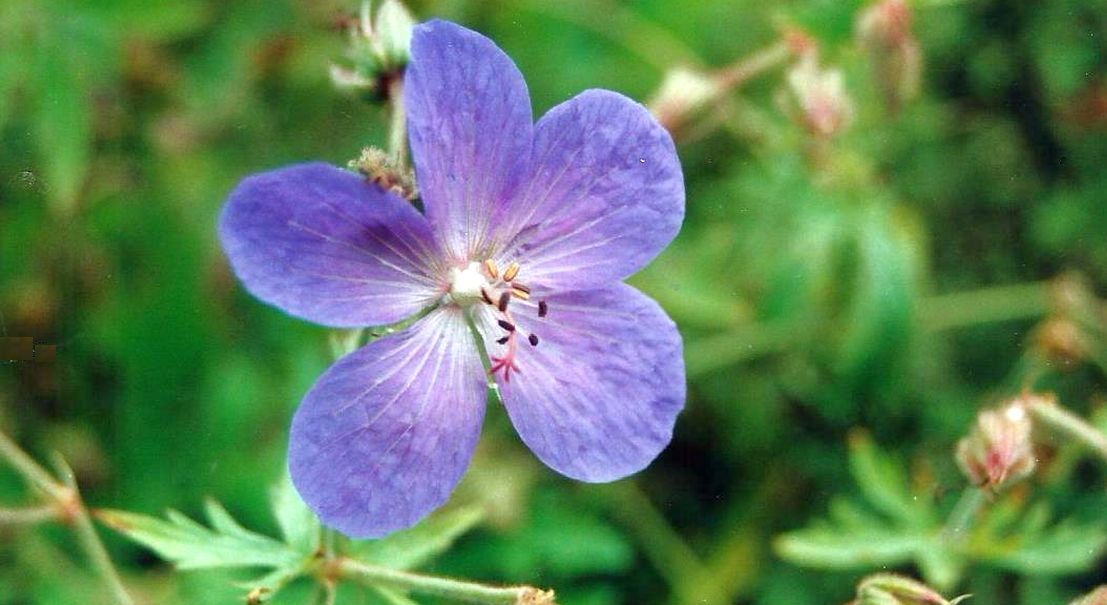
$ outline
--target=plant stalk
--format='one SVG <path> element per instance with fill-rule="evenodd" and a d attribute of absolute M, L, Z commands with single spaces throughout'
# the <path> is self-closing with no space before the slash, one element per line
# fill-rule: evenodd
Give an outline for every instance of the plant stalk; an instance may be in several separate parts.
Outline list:
<path fill-rule="evenodd" d="M 1028 407 L 1028 411 L 1040 422 L 1069 437 L 1074 439 L 1090 449 L 1106 462 L 1107 460 L 1107 435 L 1094 427 L 1077 415 L 1051 401 L 1042 401 L 1034 400 Z"/>
<path fill-rule="evenodd" d="M 364 582 L 374 585 L 381 585 L 467 603 L 498 605 L 554 605 L 553 594 L 528 586 L 498 587 L 441 577 L 424 575 L 367 564 L 345 557 L 334 560 L 337 574 L 341 578 Z"/>

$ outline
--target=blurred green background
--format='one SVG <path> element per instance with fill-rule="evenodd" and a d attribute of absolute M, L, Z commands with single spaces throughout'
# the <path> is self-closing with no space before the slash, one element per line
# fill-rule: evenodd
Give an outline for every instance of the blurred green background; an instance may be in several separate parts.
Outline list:
<path fill-rule="evenodd" d="M 528 80 L 536 115 L 588 87 L 610 88 L 659 107 L 658 89 L 674 67 L 705 75 L 789 41 L 816 40 L 822 65 L 840 68 L 854 111 L 850 126 L 828 138 L 810 134 L 788 80 L 789 56 L 693 108 L 675 133 L 687 180 L 687 220 L 677 242 L 632 282 L 660 301 L 684 332 L 690 396 L 672 444 L 646 472 L 604 487 L 574 483 L 541 466 L 516 438 L 502 410 L 491 410 L 475 463 L 453 502 L 484 506 L 486 519 L 426 569 L 483 581 L 553 587 L 564 605 L 636 603 L 748 603 L 780 605 L 847 602 L 859 577 L 886 567 L 940 581 L 949 562 L 916 557 L 791 556 L 776 536 L 813 526 L 843 503 L 862 508 L 880 485 L 906 490 L 938 518 L 948 512 L 964 485 L 951 453 L 980 408 L 1033 382 L 1081 414 L 1093 414 L 1104 401 L 1106 347 L 1092 329 L 1070 333 L 1043 324 L 1070 326 L 1079 309 L 1102 311 L 1094 293 L 1107 285 L 1107 4 L 1099 0 L 919 0 L 911 4 L 910 36 L 921 54 L 919 94 L 902 95 L 903 70 L 857 42 L 856 28 L 865 4 L 854 0 L 582 2 L 442 0 L 410 3 L 416 18 L 445 17 L 487 34 L 512 56 Z M 40 459 L 57 450 L 72 464 L 90 504 L 158 515 L 169 506 L 197 516 L 205 496 L 216 497 L 248 527 L 273 532 L 266 494 L 282 473 L 289 418 L 303 393 L 330 362 L 327 332 L 257 303 L 236 283 L 216 242 L 215 218 L 230 188 L 249 173 L 312 158 L 343 165 L 365 146 L 385 144 L 387 117 L 380 105 L 334 90 L 327 67 L 342 60 L 348 38 L 339 23 L 358 6 L 344 1 L 216 0 L 2 0 L 0 15 L 0 333 L 58 345 L 54 363 L 0 363 L 0 427 Z M 1059 603 L 1107 579 L 1105 470 L 1054 442 L 1042 452 L 1043 471 L 996 503 L 1003 539 L 967 558 L 948 591 L 977 593 L 972 603 Z M 62 527 L 0 527 L 0 604 L 108 603 L 109 599 Z M 240 603 L 243 593 L 221 572 L 175 573 L 147 551 L 103 531 L 126 582 L 142 603 Z M 876 542 L 905 531 L 877 510 L 852 521 Z M 31 499 L 15 475 L 0 468 L 0 504 L 17 505 Z M 280 603 L 308 602 L 310 588 L 281 595 Z M 339 602 L 364 603 L 373 597 L 351 590 Z M 1019 520 L 1033 513 L 1042 542 Z M 1071 548 L 1083 550 L 1060 563 L 1050 557 Z"/>

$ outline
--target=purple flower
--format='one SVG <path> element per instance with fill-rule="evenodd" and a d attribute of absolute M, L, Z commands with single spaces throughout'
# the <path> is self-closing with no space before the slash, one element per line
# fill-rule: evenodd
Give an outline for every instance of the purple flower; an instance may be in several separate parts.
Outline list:
<path fill-rule="evenodd" d="M 351 173 L 320 163 L 297 165 L 248 177 L 233 191 L 220 219 L 220 236 L 234 271 L 253 295 L 293 315 L 332 327 L 385 325 L 434 309 L 404 330 L 371 343 L 336 362 L 307 393 L 292 421 L 289 456 L 290 473 L 299 493 L 324 522 L 354 537 L 380 536 L 414 524 L 447 499 L 469 463 L 481 427 L 488 388 L 478 346 L 486 347 L 505 408 L 522 439 L 544 463 L 566 476 L 589 482 L 611 481 L 643 469 L 667 445 L 686 394 L 680 335 L 661 307 L 621 281 L 648 263 L 676 234 L 683 218 L 684 194 L 681 171 L 671 138 L 641 105 L 613 92 L 591 89 L 559 105 L 534 124 L 526 84 L 512 61 L 486 37 L 448 22 L 432 21 L 415 28 L 405 93 L 411 149 L 425 211 Z"/>

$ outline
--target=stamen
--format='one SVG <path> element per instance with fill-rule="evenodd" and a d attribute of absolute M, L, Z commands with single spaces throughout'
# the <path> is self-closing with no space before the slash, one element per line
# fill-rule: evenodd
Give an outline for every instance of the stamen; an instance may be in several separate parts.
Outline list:
<path fill-rule="evenodd" d="M 510 293 L 504 291 L 500 296 L 497 305 L 497 307 L 501 313 L 506 312 L 510 298 Z"/>
<path fill-rule="evenodd" d="M 510 336 L 505 336 L 498 339 L 497 340 L 496 342 L 501 345 L 507 343 L 511 336 L 509 335 Z"/>
<path fill-rule="evenodd" d="M 513 288 L 511 292 L 514 296 L 522 300 L 528 300 L 530 296 L 528 292 L 517 288 Z"/>
<path fill-rule="evenodd" d="M 505 320 L 498 320 L 499 326 L 509 332 L 514 332 L 516 328 L 515 325 Z"/>
<path fill-rule="evenodd" d="M 531 289 L 523 284 L 519 283 L 512 284 L 512 289 L 516 289 L 526 294 L 531 294 Z"/>
<path fill-rule="evenodd" d="M 520 269 L 519 263 L 513 262 L 504 270 L 503 277 L 504 282 L 511 282 L 517 275 Z"/>
<path fill-rule="evenodd" d="M 545 300 L 541 300 L 538 304 L 538 316 L 543 319 L 548 313 L 548 305 Z"/>
<path fill-rule="evenodd" d="M 498 276 L 498 269 L 494 261 L 490 259 L 486 259 L 484 262 L 484 268 L 491 278 L 496 279 Z"/>
<path fill-rule="evenodd" d="M 539 342 L 539 339 L 537 335 L 533 333 L 531 333 L 528 337 L 528 342 L 533 346 L 537 346 Z"/>
<path fill-rule="evenodd" d="M 491 305 L 495 304 L 488 293 L 485 287 L 482 286 L 480 289 L 481 295 L 483 299 L 487 304 Z"/>

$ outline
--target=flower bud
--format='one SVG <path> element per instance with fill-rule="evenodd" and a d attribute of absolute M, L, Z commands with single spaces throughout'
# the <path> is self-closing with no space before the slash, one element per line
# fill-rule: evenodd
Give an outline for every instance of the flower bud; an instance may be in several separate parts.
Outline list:
<path fill-rule="evenodd" d="M 972 483 L 983 488 L 995 490 L 1007 483 L 1019 480 L 1030 474 L 1035 466 L 1031 437 L 1032 422 L 1027 410 L 1032 398 L 1041 399 L 1038 395 L 1026 394 L 999 408 L 979 413 L 975 429 L 958 443 L 956 454 L 956 459 L 962 471 Z"/>
<path fill-rule="evenodd" d="M 960 597 L 951 601 L 947 600 L 934 590 L 918 581 L 905 577 L 893 574 L 875 574 L 862 580 L 858 587 L 857 598 L 853 605 L 952 605 L 967 597 Z"/>
<path fill-rule="evenodd" d="M 358 159 L 349 162 L 349 168 L 358 171 L 370 181 L 378 185 L 382 188 L 408 200 L 413 200 L 418 196 L 413 173 L 397 165 L 391 156 L 383 150 L 373 147 L 368 147 L 363 149 Z"/>
<path fill-rule="evenodd" d="M 1091 593 L 1079 598 L 1071 603 L 1070 605 L 1107 605 L 1107 584 L 1099 587 Z"/>
<path fill-rule="evenodd" d="M 802 56 L 788 74 L 787 80 L 793 96 L 800 109 L 802 123 L 813 134 L 820 137 L 828 138 L 844 130 L 852 121 L 854 113 L 853 104 L 845 89 L 842 71 L 835 69 L 824 69 L 819 67 L 816 53 L 807 53 Z"/>
<path fill-rule="evenodd" d="M 1032 341 L 1035 347 L 1043 357 L 1056 363 L 1059 369 L 1068 369 L 1087 357 L 1089 349 L 1087 341 L 1077 324 L 1072 320 L 1062 317 L 1053 317 L 1045 321 L 1036 328 L 1033 334 Z"/>
<path fill-rule="evenodd" d="M 677 67 L 668 71 L 658 90 L 647 105 L 660 123 L 673 134 L 687 125 L 694 116 L 722 93 L 722 88 L 716 79 L 706 74 L 683 67 Z"/>
<path fill-rule="evenodd" d="M 333 83 L 339 88 L 370 92 L 381 92 L 384 88 L 382 81 L 395 76 L 401 72 L 410 58 L 410 41 L 415 20 L 399 0 L 384 0 L 373 17 L 371 0 L 363 0 L 358 18 L 350 21 L 348 28 L 350 40 L 346 53 L 350 65 L 332 65 L 330 73 Z"/>
<path fill-rule="evenodd" d="M 921 51 L 911 29 L 912 13 L 905 0 L 879 0 L 862 11 L 857 21 L 855 30 L 858 43 L 869 56 L 874 68 L 875 76 L 885 95 L 889 107 L 895 111 L 904 102 L 915 96 L 918 91 L 922 65 Z"/>

